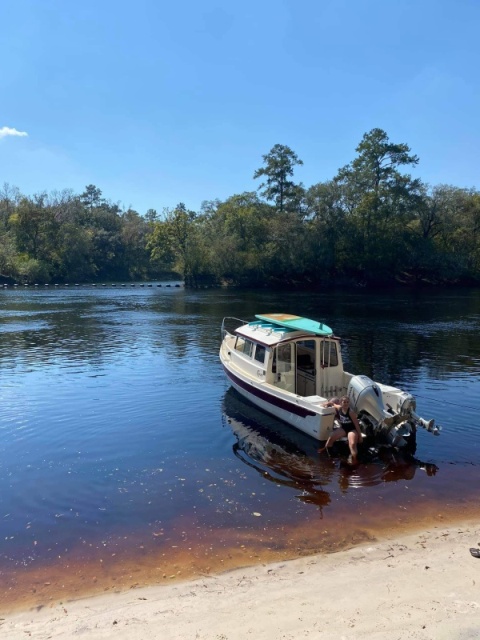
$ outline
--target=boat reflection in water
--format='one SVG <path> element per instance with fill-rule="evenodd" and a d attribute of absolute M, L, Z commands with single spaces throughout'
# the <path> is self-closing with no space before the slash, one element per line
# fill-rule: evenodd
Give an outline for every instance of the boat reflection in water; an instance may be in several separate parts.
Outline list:
<path fill-rule="evenodd" d="M 232 430 L 237 440 L 233 445 L 233 452 L 241 461 L 259 473 L 265 479 L 273 482 L 277 485 L 289 487 L 298 491 L 297 499 L 322 507 L 330 504 L 330 494 L 322 488 L 331 483 L 336 472 L 334 467 L 324 464 L 317 452 L 318 442 L 270 415 L 263 412 L 241 397 L 231 386 L 224 396 L 223 409 L 223 418 Z"/>
<path fill-rule="evenodd" d="M 352 465 L 348 463 L 348 446 L 344 443 L 336 443 L 331 456 L 318 453 L 318 442 L 270 415 L 261 411 L 242 397 L 231 386 L 225 394 L 223 404 L 223 420 L 232 430 L 236 438 L 233 448 L 234 455 L 245 464 L 259 473 L 265 479 L 298 491 L 297 497 L 300 501 L 317 505 L 320 509 L 330 503 L 329 487 L 337 481 L 342 491 L 355 488 L 376 486 L 382 483 L 413 479 L 418 469 L 426 472 L 428 476 L 434 476 L 439 469 L 435 464 L 422 462 L 412 455 L 387 446 L 366 449 L 360 452 L 358 464 Z"/>

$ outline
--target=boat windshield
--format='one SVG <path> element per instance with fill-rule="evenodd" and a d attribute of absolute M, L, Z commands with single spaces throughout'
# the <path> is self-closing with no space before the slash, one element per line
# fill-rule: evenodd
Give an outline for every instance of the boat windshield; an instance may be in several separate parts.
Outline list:
<path fill-rule="evenodd" d="M 338 365 L 338 355 L 337 346 L 336 342 L 332 341 L 322 341 L 320 351 L 320 359 L 322 367 L 334 367 Z"/>
<path fill-rule="evenodd" d="M 237 335 L 235 346 L 235 350 L 236 350 L 250 357 L 252 356 L 253 351 L 254 347 L 254 343 L 250 340 Z"/>
<path fill-rule="evenodd" d="M 291 344 L 286 344 L 278 346 L 273 353 L 272 369 L 273 373 L 278 373 L 289 372 L 292 368 L 292 349 Z"/>
<path fill-rule="evenodd" d="M 256 346 L 254 358 L 257 361 L 263 364 L 264 364 L 265 360 L 265 358 L 266 348 L 262 345 L 257 344 Z"/>

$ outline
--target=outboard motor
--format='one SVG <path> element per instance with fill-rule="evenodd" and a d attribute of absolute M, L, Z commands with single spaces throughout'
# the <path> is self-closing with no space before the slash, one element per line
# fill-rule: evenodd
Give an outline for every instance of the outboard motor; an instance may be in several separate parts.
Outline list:
<path fill-rule="evenodd" d="M 405 446 L 409 437 L 413 434 L 411 425 L 405 421 L 406 416 L 396 413 L 389 407 L 390 411 L 385 408 L 382 392 L 378 384 L 366 376 L 359 375 L 351 378 L 347 392 L 352 407 L 359 417 L 360 422 L 373 430 L 374 435 L 380 435 L 390 444 L 394 446 Z M 405 404 L 414 402 L 413 396 L 405 399 Z"/>
<path fill-rule="evenodd" d="M 396 447 L 415 447 L 416 433 L 417 426 L 438 435 L 441 427 L 435 425 L 434 420 L 427 421 L 416 414 L 416 401 L 413 396 L 396 388 L 383 386 L 383 389 L 376 383 L 366 376 L 360 375 L 351 378 L 347 392 L 352 407 L 357 414 L 360 422 L 365 429 Z"/>
<path fill-rule="evenodd" d="M 406 392 L 402 392 L 398 394 L 396 407 L 395 408 L 399 414 L 405 415 L 412 414 L 416 409 L 416 401 L 414 397 L 410 394 Z"/>
<path fill-rule="evenodd" d="M 368 413 L 378 424 L 384 420 L 393 417 L 386 410 L 383 401 L 382 393 L 378 385 L 368 377 L 363 375 L 359 375 L 351 378 L 347 392 L 352 408 L 357 414 Z"/>
<path fill-rule="evenodd" d="M 438 435 L 441 428 L 440 426 L 436 425 L 434 419 L 426 420 L 416 414 L 416 399 L 410 394 L 404 392 L 399 395 L 396 409 L 400 415 L 413 422 L 416 426 L 420 426 L 428 431 Z"/>

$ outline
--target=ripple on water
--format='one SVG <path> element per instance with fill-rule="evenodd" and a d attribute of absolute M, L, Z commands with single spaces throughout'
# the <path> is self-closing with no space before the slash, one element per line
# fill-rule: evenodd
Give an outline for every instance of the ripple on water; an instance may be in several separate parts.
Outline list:
<path fill-rule="evenodd" d="M 422 302 L 407 308 L 411 321 L 405 322 L 406 299 L 354 297 L 292 294 L 170 291 L 61 293 L 21 292 L 33 315 L 9 316 L 23 329 L 2 334 L 0 357 L 2 384 L 0 391 L 0 528 L 2 571 L 27 565 L 31 568 L 82 559 L 83 564 L 108 558 L 113 576 L 115 558 L 128 556 L 130 563 L 165 563 L 179 551 L 205 568 L 239 552 L 238 561 L 245 562 L 242 549 L 293 555 L 300 549 L 334 548 L 341 528 L 347 541 L 365 539 L 385 523 L 401 526 L 443 513 L 456 513 L 477 503 L 479 444 L 479 341 L 471 326 L 479 316 L 459 305 L 447 304 L 449 315 L 439 321 L 439 307 Z M 415 457 L 406 458 L 382 449 L 371 451 L 355 466 L 348 464 L 348 452 L 340 447 L 329 456 L 317 454 L 317 443 L 244 402 L 227 387 L 218 361 L 219 327 L 223 316 L 249 317 L 264 309 L 292 309 L 342 330 L 350 368 L 417 394 L 420 414 L 434 418 L 445 428 L 439 438 L 420 430 Z M 327 307 L 333 321 L 324 316 Z"/>

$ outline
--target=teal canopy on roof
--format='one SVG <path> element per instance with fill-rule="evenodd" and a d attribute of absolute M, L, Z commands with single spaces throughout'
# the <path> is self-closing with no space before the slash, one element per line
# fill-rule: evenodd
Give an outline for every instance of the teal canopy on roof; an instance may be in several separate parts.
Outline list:
<path fill-rule="evenodd" d="M 333 333 L 332 329 L 323 323 L 294 315 L 281 313 L 271 313 L 273 314 L 257 315 L 255 317 L 262 321 L 295 330 L 305 331 L 319 335 L 332 335 Z"/>

